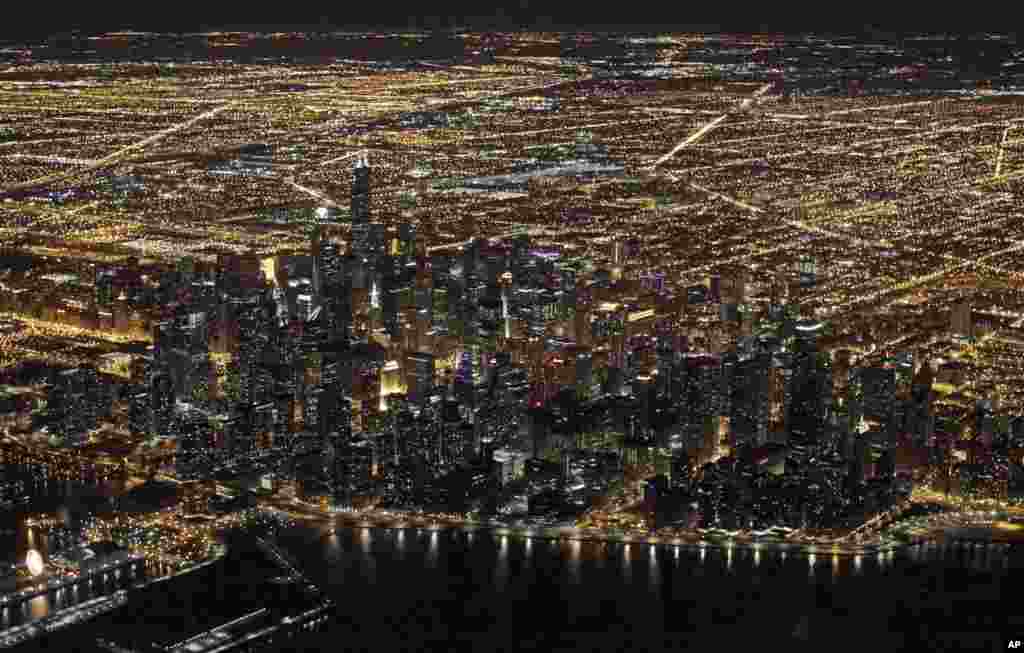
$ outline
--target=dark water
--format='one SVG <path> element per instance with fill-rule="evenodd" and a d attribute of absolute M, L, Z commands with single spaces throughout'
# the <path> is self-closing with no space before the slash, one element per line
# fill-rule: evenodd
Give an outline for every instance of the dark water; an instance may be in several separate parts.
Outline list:
<path fill-rule="evenodd" d="M 343 529 L 332 535 L 324 529 L 304 526 L 287 529 L 277 539 L 339 604 L 338 620 L 325 637 L 311 636 L 288 650 L 404 651 L 509 651 L 738 650 L 738 646 L 784 647 L 788 650 L 843 650 L 871 647 L 879 653 L 898 650 L 1006 650 L 1008 639 L 1024 639 L 1024 608 L 1015 597 L 1024 566 L 1024 550 L 940 545 L 916 547 L 881 556 L 839 557 L 736 548 L 731 550 L 660 547 L 518 539 L 484 531 Z M 36 490 L 32 511 L 56 511 L 72 521 L 89 512 L 109 510 L 108 496 L 117 488 L 52 483 Z M 27 547 L 22 526 L 26 509 L 0 512 L 0 529 L 15 529 L 16 535 L 0 535 L 0 550 L 22 558 Z M 26 614 L 7 614 L 7 624 L 41 616 L 55 608 L 52 598 L 26 606 Z M 139 622 L 162 618 L 134 605 Z M 85 592 L 64 601 L 78 602 L 90 596 Z M 179 600 L 198 605 L 202 602 L 182 595 Z"/>
<path fill-rule="evenodd" d="M 327 650 L 345 641 L 344 650 L 735 650 L 735 646 L 787 646 L 787 650 L 850 650 L 850 646 L 872 646 L 879 650 L 1005 650 L 1007 637 L 1024 637 L 1024 609 L 1013 597 L 1014 580 L 1020 580 L 1021 551 L 990 548 L 968 549 L 952 546 L 917 547 L 882 557 L 838 558 L 771 551 L 655 548 L 639 543 L 628 547 L 590 543 L 527 541 L 483 532 L 356 529 L 331 534 L 299 527 L 278 538 L 340 604 L 339 623 L 324 637 L 303 642 L 307 650 Z"/>
<path fill-rule="evenodd" d="M 116 483 L 86 483 L 71 481 L 36 481 L 21 468 L 6 467 L 8 477 L 20 477 L 28 483 L 26 489 L 31 497 L 31 502 L 0 511 L 0 558 L 7 562 L 23 562 L 29 549 L 37 549 L 46 557 L 48 553 L 45 538 L 33 534 L 24 526 L 28 515 L 49 514 L 71 525 L 77 524 L 90 513 L 104 513 L 112 508 L 111 497 L 123 489 Z M 0 608 L 0 630 L 47 616 L 57 611 L 99 596 L 104 596 L 126 585 L 132 580 L 127 573 L 113 573 L 94 578 L 89 582 L 37 597 L 17 605 Z"/>

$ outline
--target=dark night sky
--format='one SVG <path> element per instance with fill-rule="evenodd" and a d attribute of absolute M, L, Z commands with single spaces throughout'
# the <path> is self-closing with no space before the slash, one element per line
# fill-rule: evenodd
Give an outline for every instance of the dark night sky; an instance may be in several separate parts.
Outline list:
<path fill-rule="evenodd" d="M 128 3 L 112 2 L 37 3 L 21 2 L 0 19 L 0 33 L 9 38 L 33 38 L 73 30 L 92 32 L 121 29 L 177 32 L 219 28 L 246 27 L 258 30 L 315 28 L 319 26 L 334 28 L 374 26 L 444 28 L 454 24 L 480 27 L 556 26 L 569 29 L 574 26 L 613 30 L 623 25 L 715 31 L 823 31 L 850 33 L 895 33 L 913 31 L 945 31 L 968 32 L 986 29 L 1014 29 L 1010 23 L 990 12 L 962 12 L 935 2 L 927 11 L 908 10 L 902 2 L 891 2 L 886 12 L 878 12 L 879 4 L 822 0 L 818 3 L 750 2 L 725 2 L 697 3 L 678 0 L 642 3 L 620 1 L 583 3 L 563 0 L 526 0 L 498 3 L 483 0 L 473 3 L 335 1 L 304 9 L 302 4 L 277 0 L 242 3 L 210 2 L 202 4 L 157 0 Z"/>

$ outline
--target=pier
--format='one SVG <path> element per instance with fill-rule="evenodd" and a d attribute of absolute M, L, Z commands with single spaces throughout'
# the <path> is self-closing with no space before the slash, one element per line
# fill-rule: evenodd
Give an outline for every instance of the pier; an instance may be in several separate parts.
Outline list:
<path fill-rule="evenodd" d="M 40 584 L 29 587 L 19 591 L 0 596 L 0 607 L 13 607 L 41 595 L 55 593 L 60 590 L 75 586 L 86 585 L 97 579 L 105 579 L 122 570 L 127 570 L 130 575 L 140 571 L 144 562 L 144 557 L 132 554 L 123 560 L 102 565 L 78 576 L 67 576 L 59 578 L 51 578 Z"/>
<path fill-rule="evenodd" d="M 46 634 L 52 634 L 70 626 L 89 620 L 99 615 L 113 610 L 126 604 L 128 600 L 128 593 L 124 590 L 120 590 L 109 596 L 96 598 L 57 612 L 42 619 L 30 623 L 17 626 L 0 633 L 0 648 L 10 648 Z"/>

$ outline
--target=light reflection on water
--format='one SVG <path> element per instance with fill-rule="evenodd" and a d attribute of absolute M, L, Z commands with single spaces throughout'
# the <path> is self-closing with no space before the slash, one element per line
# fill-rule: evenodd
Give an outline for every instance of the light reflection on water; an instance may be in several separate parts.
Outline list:
<path fill-rule="evenodd" d="M 507 535 L 502 535 L 497 556 L 497 563 L 495 571 L 495 578 L 498 591 L 503 591 L 508 579 L 508 559 L 509 539 Z"/>
<path fill-rule="evenodd" d="M 429 540 L 428 561 L 429 566 L 434 567 L 436 566 L 438 557 L 438 545 L 439 535 L 437 529 L 430 532 Z"/>
<path fill-rule="evenodd" d="M 361 571 L 368 581 L 372 583 L 376 581 L 376 561 L 372 553 L 373 540 L 372 529 L 365 527 L 360 530 L 360 538 L 363 555 L 360 567 Z"/>
<path fill-rule="evenodd" d="M 569 557 L 568 572 L 571 583 L 578 584 L 580 581 L 580 568 L 581 542 L 577 540 L 573 540 L 569 542 Z"/>
<path fill-rule="evenodd" d="M 41 482 L 28 479 L 28 490 L 32 497 L 31 503 L 0 513 L 4 530 L 10 529 L 11 536 L 0 541 L 0 548 L 5 550 L 10 561 L 23 562 L 28 549 L 38 549 L 47 559 L 49 555 L 46 538 L 36 529 L 27 527 L 25 521 L 29 514 L 55 514 L 60 523 L 73 526 L 79 523 L 92 512 L 104 514 L 113 506 L 109 498 L 124 488 L 118 483 L 106 482 L 99 484 L 72 482 Z M 17 604 L 0 608 L 0 627 L 7 628 L 45 617 L 102 594 L 107 594 L 125 585 L 134 575 L 119 569 L 111 573 L 57 589 L 50 593 L 37 596 Z M 24 477 L 25 469 L 14 466 L 0 466 L 0 470 L 10 477 Z"/>
<path fill-rule="evenodd" d="M 660 575 L 658 555 L 658 547 L 652 544 L 649 548 L 649 584 L 653 587 L 660 585 L 661 578 Z"/>
<path fill-rule="evenodd" d="M 623 545 L 621 560 L 622 560 L 622 570 L 624 582 L 629 583 L 632 581 L 632 565 L 630 561 L 630 544 L 627 543 Z"/>

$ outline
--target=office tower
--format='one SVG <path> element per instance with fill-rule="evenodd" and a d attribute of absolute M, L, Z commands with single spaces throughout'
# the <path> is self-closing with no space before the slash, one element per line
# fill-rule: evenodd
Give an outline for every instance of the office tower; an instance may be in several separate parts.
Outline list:
<path fill-rule="evenodd" d="M 923 444 L 930 439 L 934 431 L 934 416 L 932 410 L 932 388 L 934 381 L 934 372 L 928 363 L 922 365 L 913 378 L 911 385 L 911 392 L 908 407 L 907 430 L 916 444 Z"/>
<path fill-rule="evenodd" d="M 115 296 L 115 279 L 116 273 L 113 269 L 97 266 L 94 279 L 95 299 L 97 306 L 104 307 L 108 307 L 113 304 Z"/>
<path fill-rule="evenodd" d="M 168 329 L 162 332 L 164 339 L 160 348 L 160 358 L 171 375 L 175 396 L 185 402 L 199 405 L 209 399 L 209 383 L 211 371 L 209 355 L 209 332 L 206 312 L 199 307 L 182 305 L 178 310 Z"/>
<path fill-rule="evenodd" d="M 479 370 L 478 363 L 479 355 L 476 346 L 469 346 L 461 350 L 456 359 L 456 366 L 453 389 L 458 400 L 467 405 L 474 405 L 474 394 Z"/>
<path fill-rule="evenodd" d="M 170 319 L 162 319 L 153 324 L 152 330 L 153 346 L 153 357 L 155 362 L 162 364 L 166 361 L 167 356 L 174 345 L 174 336 L 173 321 Z"/>
<path fill-rule="evenodd" d="M 757 446 L 765 444 L 768 438 L 770 396 L 769 389 L 770 355 L 763 354 L 756 357 L 737 362 L 730 386 L 731 405 L 730 410 L 730 429 L 736 446 L 752 445 Z"/>
<path fill-rule="evenodd" d="M 573 352 L 575 357 L 575 390 L 578 397 L 583 400 L 589 399 L 594 395 L 593 378 L 593 357 L 592 353 L 589 349 L 579 348 Z"/>
<path fill-rule="evenodd" d="M 322 396 L 329 397 L 324 403 L 330 405 L 330 416 L 322 419 L 321 431 L 326 435 L 325 450 L 325 464 L 332 504 L 335 509 L 348 510 L 352 508 L 355 491 L 356 474 L 353 441 L 351 403 L 349 398 L 335 395 L 324 388 Z"/>
<path fill-rule="evenodd" d="M 822 434 L 827 416 L 826 389 L 826 382 L 830 380 L 830 374 L 819 366 L 817 356 L 802 353 L 791 358 L 787 392 L 787 416 L 786 421 L 787 433 L 792 444 L 804 446 L 816 444 Z"/>
<path fill-rule="evenodd" d="M 305 294 L 297 297 L 297 308 L 300 318 L 307 320 L 312 319 L 317 308 L 321 309 L 318 317 L 326 339 L 348 340 L 352 319 L 351 296 L 351 283 L 353 262 L 350 257 L 343 257 L 337 243 L 328 239 L 322 228 L 316 227 L 312 240 L 313 280 L 313 296 L 311 305 Z"/>
<path fill-rule="evenodd" d="M 151 416 L 149 422 L 151 430 L 149 434 L 152 437 L 166 437 L 170 434 L 174 410 L 175 400 L 172 380 L 170 374 L 164 370 L 154 371 L 150 381 L 149 394 L 149 408 Z"/>
<path fill-rule="evenodd" d="M 505 244 L 488 243 L 483 249 L 481 255 L 482 259 L 483 277 L 489 284 L 496 284 L 500 282 L 502 277 L 508 269 L 507 252 Z"/>
<path fill-rule="evenodd" d="M 498 338 L 503 330 L 503 303 L 499 288 L 493 286 L 486 289 L 483 296 L 478 301 L 475 324 L 477 333 L 481 338 L 489 340 Z"/>
<path fill-rule="evenodd" d="M 463 421 L 458 400 L 448 399 L 443 402 L 441 413 L 441 420 L 436 454 L 434 459 L 437 471 L 444 472 L 455 468 L 463 464 L 467 459 L 467 453 L 473 449 L 472 430 L 467 433 L 463 428 Z M 469 437 L 469 443 L 465 440 Z"/>
<path fill-rule="evenodd" d="M 675 381 L 678 387 L 677 394 L 677 400 L 685 410 L 683 414 L 685 419 L 685 415 L 691 410 L 697 410 L 709 414 L 711 410 L 711 398 L 703 391 L 709 386 L 700 383 L 700 374 L 704 367 L 710 368 L 714 363 L 710 356 L 703 354 L 690 354 L 684 354 L 679 367 L 679 373 Z"/>
<path fill-rule="evenodd" d="M 394 271 L 382 276 L 379 299 L 381 320 L 384 331 L 396 342 L 401 336 L 401 322 L 400 318 L 403 298 L 412 290 Z"/>
<path fill-rule="evenodd" d="M 304 293 L 296 295 L 296 311 L 297 319 L 303 322 L 309 320 L 312 315 L 315 308 L 315 304 L 314 295 Z"/>
<path fill-rule="evenodd" d="M 179 479 L 195 479 L 204 478 L 211 472 L 214 456 L 214 439 L 213 430 L 207 418 L 203 413 L 193 410 L 188 410 L 175 417 L 176 442 L 175 465 L 176 473 Z"/>
<path fill-rule="evenodd" d="M 357 158 L 353 170 L 353 180 L 350 205 L 351 211 L 351 224 L 352 252 L 358 257 L 367 258 L 369 254 L 371 237 L 370 214 L 370 169 L 365 153 Z"/>
<path fill-rule="evenodd" d="M 892 367 L 875 366 L 867 368 L 859 368 L 853 372 L 859 383 L 859 393 L 862 398 L 863 412 L 864 417 L 884 425 L 889 423 L 893 417 L 896 382 L 895 371 Z"/>
<path fill-rule="evenodd" d="M 461 339 L 467 335 L 468 319 L 468 309 L 466 302 L 467 275 L 463 264 L 458 257 L 453 259 L 447 281 L 447 291 L 448 321 L 447 330 L 452 336 Z"/>
<path fill-rule="evenodd" d="M 530 237 L 526 235 L 519 235 L 512 238 L 510 261 L 510 270 L 512 274 L 514 284 L 519 285 L 525 282 L 525 276 L 529 268 L 531 262 L 530 249 Z"/>
<path fill-rule="evenodd" d="M 406 361 L 408 397 L 410 405 L 420 407 L 428 400 L 434 386 L 435 366 L 435 359 L 432 354 L 424 352 L 416 352 L 406 355 Z"/>
<path fill-rule="evenodd" d="M 328 289 L 341 283 L 343 274 L 342 265 L 343 260 L 340 249 L 337 243 L 329 238 L 321 225 L 314 228 L 311 243 L 311 255 L 313 263 L 313 283 L 314 295 L 317 305 L 321 305 L 327 297 Z"/>
<path fill-rule="evenodd" d="M 152 424 L 151 397 L 148 391 L 133 393 L 129 398 L 128 429 L 133 436 L 147 436 L 153 431 Z"/>
<path fill-rule="evenodd" d="M 976 440 L 980 442 L 983 451 L 991 451 L 994 437 L 995 421 L 992 401 L 987 399 L 978 399 L 975 403 L 975 409 L 974 422 L 973 426 Z"/>
<path fill-rule="evenodd" d="M 443 333 L 448 331 L 449 311 L 452 304 L 449 294 L 451 260 L 448 255 L 436 253 L 430 256 L 431 287 L 431 327 L 434 331 Z"/>
<path fill-rule="evenodd" d="M 684 491 L 688 491 L 692 482 L 694 471 L 692 458 L 687 454 L 685 449 L 680 447 L 672 450 L 670 469 L 670 487 L 675 490 Z"/>
<path fill-rule="evenodd" d="M 238 332 L 237 360 L 238 372 L 238 388 L 237 401 L 245 406 L 260 400 L 258 394 L 260 386 L 259 381 L 260 371 L 259 367 L 266 342 L 267 329 L 271 322 L 267 306 L 259 295 L 250 295 L 247 299 L 235 304 L 235 316 Z"/>
<path fill-rule="evenodd" d="M 400 258 L 403 262 L 415 258 L 417 254 L 416 248 L 417 240 L 417 229 L 415 225 L 407 222 L 403 222 L 398 225 L 394 255 Z"/>
<path fill-rule="evenodd" d="M 59 372 L 55 374 L 48 390 L 46 417 L 50 433 L 67 446 L 77 446 L 85 443 L 89 431 L 96 428 L 98 416 L 102 409 L 102 394 L 98 387 L 99 381 L 95 370 L 87 367 L 78 367 Z"/>

